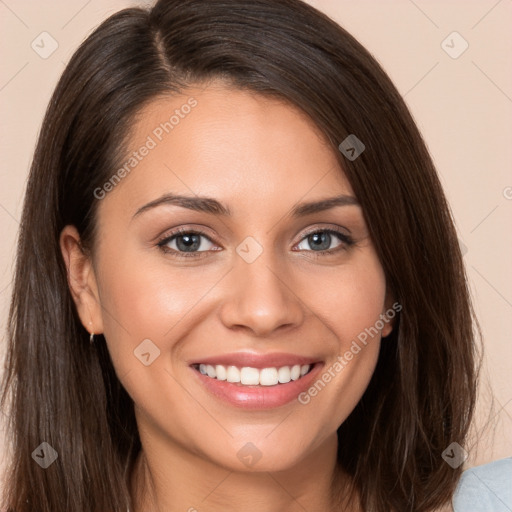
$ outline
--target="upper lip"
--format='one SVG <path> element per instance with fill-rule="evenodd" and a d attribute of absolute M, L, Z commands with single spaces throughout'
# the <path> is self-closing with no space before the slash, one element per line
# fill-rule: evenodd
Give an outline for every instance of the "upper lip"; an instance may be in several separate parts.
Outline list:
<path fill-rule="evenodd" d="M 311 364 L 318 362 L 318 359 L 310 357 L 284 353 L 274 353 L 262 354 L 242 352 L 226 354 L 196 359 L 190 362 L 190 365 L 207 364 L 214 366 L 218 365 L 242 367 L 250 367 L 260 369 L 274 367 L 278 367 Z"/>

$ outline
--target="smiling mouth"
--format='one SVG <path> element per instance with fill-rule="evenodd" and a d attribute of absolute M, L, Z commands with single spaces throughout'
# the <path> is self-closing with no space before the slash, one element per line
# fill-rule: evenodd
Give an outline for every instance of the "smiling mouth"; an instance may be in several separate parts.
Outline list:
<path fill-rule="evenodd" d="M 261 369 L 250 367 L 239 367 L 231 365 L 194 364 L 192 367 L 203 375 L 212 379 L 240 385 L 241 386 L 276 386 L 280 384 L 286 384 L 290 382 L 299 380 L 310 372 L 316 364 L 310 364 L 263 368 Z"/>

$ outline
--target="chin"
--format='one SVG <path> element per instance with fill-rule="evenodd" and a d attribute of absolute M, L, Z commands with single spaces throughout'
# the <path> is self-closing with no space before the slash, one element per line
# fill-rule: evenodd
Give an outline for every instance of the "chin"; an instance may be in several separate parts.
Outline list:
<path fill-rule="evenodd" d="M 295 443 L 285 442 L 277 438 L 271 441 L 263 436 L 260 437 L 261 441 L 242 441 L 238 443 L 233 443 L 229 453 L 219 453 L 211 454 L 210 461 L 219 466 L 223 467 L 227 470 L 240 473 L 275 472 L 286 471 L 298 466 L 307 455 L 304 449 L 306 445 L 305 441 Z"/>

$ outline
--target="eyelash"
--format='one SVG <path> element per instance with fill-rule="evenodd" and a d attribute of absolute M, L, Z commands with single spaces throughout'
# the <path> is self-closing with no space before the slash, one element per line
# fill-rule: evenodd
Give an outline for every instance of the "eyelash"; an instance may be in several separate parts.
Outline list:
<path fill-rule="evenodd" d="M 173 240 L 181 235 L 187 234 L 200 235 L 206 238 L 212 243 L 214 243 L 207 234 L 199 229 L 192 230 L 184 228 L 178 228 L 178 229 L 170 233 L 159 239 L 157 246 L 166 254 L 171 254 L 177 257 L 190 257 L 194 258 L 201 257 L 204 252 L 210 252 L 208 251 L 201 251 L 188 253 L 176 251 L 176 250 L 167 248 L 166 245 Z M 309 236 L 319 233 L 326 233 L 338 236 L 344 245 L 341 245 L 334 249 L 319 251 L 306 251 L 315 253 L 315 257 L 329 256 L 340 251 L 342 251 L 355 244 L 355 242 L 352 237 L 332 228 L 327 228 L 323 229 L 317 229 L 305 233 L 299 243 Z"/>

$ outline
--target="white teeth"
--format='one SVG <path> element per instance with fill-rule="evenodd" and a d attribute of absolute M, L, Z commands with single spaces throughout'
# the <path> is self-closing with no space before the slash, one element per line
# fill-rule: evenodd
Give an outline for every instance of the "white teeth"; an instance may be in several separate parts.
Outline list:
<path fill-rule="evenodd" d="M 291 372 L 291 380 L 298 380 L 300 377 L 301 370 L 301 366 L 300 365 L 296 365 L 292 367 Z"/>
<path fill-rule="evenodd" d="M 279 384 L 285 384 L 299 379 L 309 372 L 311 365 L 302 365 L 285 366 L 278 368 L 272 367 L 261 369 L 246 367 L 239 368 L 235 366 L 216 365 L 215 367 L 211 365 L 199 364 L 198 368 L 201 374 L 206 375 L 211 378 L 232 383 L 239 383 L 243 385 L 250 385 L 273 386 Z"/>
<path fill-rule="evenodd" d="M 226 380 L 227 378 L 227 373 L 225 367 L 221 365 L 217 365 L 215 369 L 216 369 L 216 378 L 219 380 Z"/>
<path fill-rule="evenodd" d="M 278 370 L 275 368 L 264 368 L 259 373 L 259 384 L 265 386 L 272 386 L 278 384 L 279 380 L 278 374 Z M 287 367 L 282 367 L 285 369 Z"/>
<path fill-rule="evenodd" d="M 279 383 L 286 383 L 290 382 L 291 378 L 291 372 L 290 367 L 281 367 L 278 371 L 278 379 Z"/>
<path fill-rule="evenodd" d="M 240 382 L 245 385 L 259 385 L 259 380 L 260 374 L 259 370 L 254 368 L 248 367 L 242 367 L 240 374 Z"/>
<path fill-rule="evenodd" d="M 227 376 L 227 382 L 235 383 L 239 383 L 240 381 L 240 371 L 237 367 L 233 366 L 229 366 L 227 369 L 226 378 Z"/>

